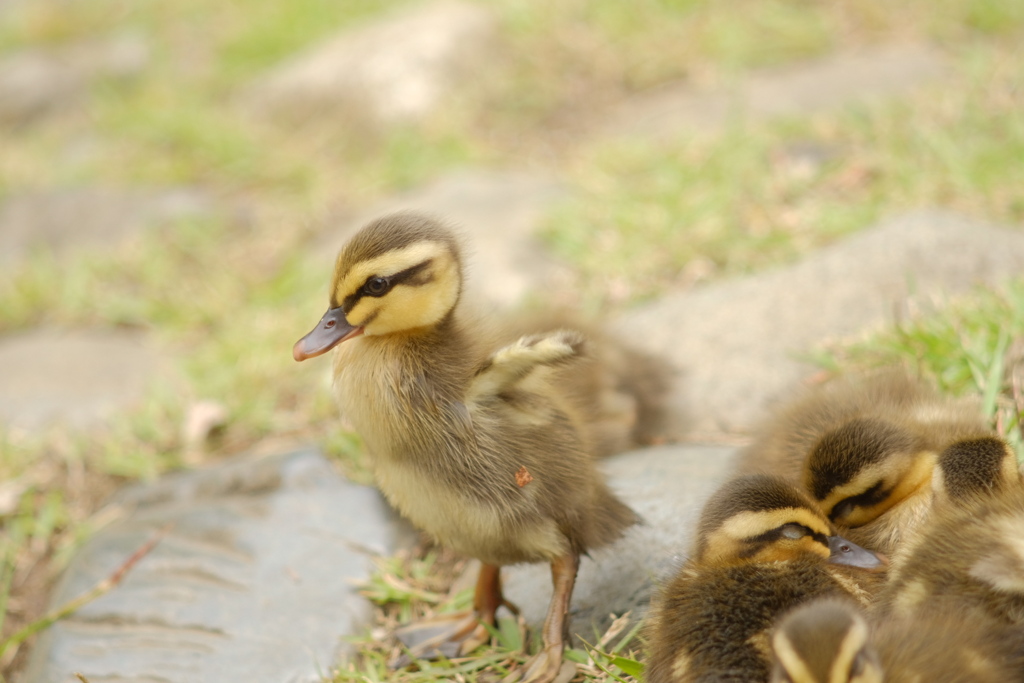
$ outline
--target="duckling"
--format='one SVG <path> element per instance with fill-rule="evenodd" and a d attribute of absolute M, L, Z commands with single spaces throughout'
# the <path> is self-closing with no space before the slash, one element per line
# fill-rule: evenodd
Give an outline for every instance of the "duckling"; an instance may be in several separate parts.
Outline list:
<path fill-rule="evenodd" d="M 880 660 L 871 641 L 868 624 L 856 607 L 844 600 L 824 598 L 805 603 L 785 615 L 774 628 L 771 638 L 773 661 L 770 683 L 883 683 L 884 677 Z"/>
<path fill-rule="evenodd" d="M 502 334 L 512 340 L 524 334 L 540 334 L 554 329 L 567 328 L 582 332 L 587 342 L 587 355 L 565 368 L 554 368 L 555 380 L 570 401 L 579 408 L 587 423 L 587 430 L 592 438 L 592 451 L 596 457 L 606 457 L 635 447 L 663 441 L 666 416 L 665 405 L 676 371 L 666 360 L 639 351 L 610 336 L 593 322 L 581 319 L 577 312 L 558 310 L 541 312 L 531 311 L 510 316 L 501 325 Z"/>
<path fill-rule="evenodd" d="M 945 508 L 933 518 L 895 568 L 885 588 L 879 593 L 876 610 L 880 616 L 911 617 L 938 608 L 969 610 L 989 619 L 1015 627 L 1018 639 L 1024 637 L 1024 492 L 1018 484 L 987 495 L 975 495 L 963 504 Z"/>
<path fill-rule="evenodd" d="M 802 484 L 834 523 L 849 530 L 851 541 L 892 556 L 928 515 L 932 507 L 935 473 L 941 454 L 951 448 L 971 451 L 991 462 L 1002 462 L 1009 451 L 1005 443 L 993 434 L 977 407 L 967 401 L 949 400 L 903 370 L 889 370 L 845 378 L 819 387 L 786 408 L 762 437 L 742 454 L 741 469 L 748 471 L 774 471 Z"/>
<path fill-rule="evenodd" d="M 934 683 L 1001 683 L 1024 680 L 1024 650 L 1018 634 L 999 624 L 954 610 L 933 610 L 923 619 L 889 619 L 871 628 L 856 606 L 848 601 L 826 598 L 802 604 L 781 619 L 772 633 L 773 663 L 770 683 L 873 683 L 915 681 Z"/>
<path fill-rule="evenodd" d="M 508 604 L 501 593 L 500 566 L 517 563 L 549 562 L 555 590 L 543 628 L 544 648 L 526 666 L 524 680 L 548 682 L 558 673 L 568 632 L 567 615 L 580 555 L 615 541 L 640 518 L 612 493 L 594 465 L 588 417 L 567 395 L 558 373 L 570 373 L 585 350 L 581 334 L 565 330 L 525 336 L 501 346 L 498 333 L 462 306 L 463 269 L 460 245 L 453 232 L 436 219 L 415 213 L 398 213 L 375 220 L 358 232 L 339 253 L 330 289 L 330 308 L 316 327 L 296 343 L 292 354 L 299 361 L 336 349 L 333 367 L 336 395 L 342 411 L 366 443 L 377 484 L 390 502 L 406 517 L 440 543 L 482 561 L 473 607 L 480 625 L 472 633 L 486 637 L 485 624 L 493 624 L 497 608 Z M 474 643 L 462 628 L 449 636 L 453 642 Z"/>
<path fill-rule="evenodd" d="M 1003 439 L 994 436 L 956 442 L 939 454 L 936 470 L 933 475 L 932 487 L 938 503 L 947 507 L 964 507 L 1001 495 L 1014 495 L 1013 491 L 1020 491 L 1022 486 L 1021 475 L 1015 452 Z"/>
<path fill-rule="evenodd" d="M 810 498 L 781 478 L 760 474 L 744 476 L 727 483 L 714 494 L 702 512 L 693 556 L 653 601 L 646 633 L 649 654 L 646 671 L 647 683 L 679 683 L 708 680 L 767 681 L 770 669 L 769 631 L 778 616 L 796 605 L 816 597 L 842 595 L 867 603 L 872 573 L 885 569 L 884 559 L 837 536 L 835 529 Z"/>

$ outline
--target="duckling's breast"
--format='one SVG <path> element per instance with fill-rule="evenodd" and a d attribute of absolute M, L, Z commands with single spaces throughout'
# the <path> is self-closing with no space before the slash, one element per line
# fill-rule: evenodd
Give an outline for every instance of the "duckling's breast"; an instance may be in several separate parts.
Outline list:
<path fill-rule="evenodd" d="M 369 453 L 377 484 L 392 505 L 404 516 L 444 545 L 493 565 L 550 560 L 567 552 L 568 544 L 556 521 L 544 513 L 536 498 L 537 488 L 517 486 L 515 468 L 490 438 L 482 438 L 467 407 L 458 400 L 458 392 L 438 384 L 422 363 L 396 352 L 392 346 L 375 339 L 359 339 L 335 358 L 335 392 L 342 412 L 363 439 Z"/>

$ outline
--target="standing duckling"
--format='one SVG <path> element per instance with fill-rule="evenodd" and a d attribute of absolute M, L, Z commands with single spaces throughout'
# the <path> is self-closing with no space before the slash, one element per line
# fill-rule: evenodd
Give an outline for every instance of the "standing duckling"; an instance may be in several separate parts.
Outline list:
<path fill-rule="evenodd" d="M 850 540 L 888 555 L 895 555 L 902 543 L 914 533 L 931 511 L 937 467 L 947 452 L 969 452 L 985 463 L 1003 463 L 1010 450 L 992 431 L 975 404 L 945 398 L 923 382 L 901 370 L 886 370 L 837 380 L 817 388 L 783 410 L 771 427 L 741 458 L 742 471 L 773 471 L 801 484 L 810 493 L 833 523 L 849 529 Z"/>
<path fill-rule="evenodd" d="M 933 683 L 1008 683 L 1024 681 L 1024 645 L 1012 630 L 986 619 L 954 610 L 934 610 L 920 619 L 888 619 L 871 627 L 854 604 L 844 600 L 820 599 L 801 605 L 779 621 L 772 636 L 774 660 L 770 683 L 898 683 L 915 681 Z"/>
<path fill-rule="evenodd" d="M 885 562 L 876 555 L 838 537 L 834 528 L 806 495 L 779 477 L 752 475 L 732 480 L 715 493 L 702 512 L 694 555 L 653 601 L 646 633 L 648 645 L 647 683 L 684 683 L 708 680 L 767 681 L 771 662 L 769 632 L 777 617 L 800 603 L 819 597 L 837 595 L 868 601 L 865 585 L 871 581 L 866 571 L 884 570 Z"/>
<path fill-rule="evenodd" d="M 340 408 L 366 443 L 378 485 L 391 504 L 438 542 L 482 561 L 473 608 L 480 623 L 474 634 L 487 636 L 483 624 L 493 624 L 496 610 L 504 603 L 499 568 L 507 564 L 549 562 L 555 590 L 543 628 L 544 649 L 527 664 L 524 680 L 548 682 L 558 674 L 568 633 L 567 614 L 581 554 L 616 541 L 639 517 L 610 491 L 594 464 L 587 417 L 566 395 L 556 373 L 571 372 L 585 342 L 577 332 L 561 331 L 525 336 L 501 347 L 483 322 L 469 318 L 460 305 L 463 277 L 460 246 L 452 232 L 436 220 L 413 213 L 400 213 L 373 221 L 356 234 L 338 255 L 330 291 L 330 308 L 316 327 L 293 347 L 295 360 L 304 360 L 339 346 L 334 359 L 335 388 Z M 453 641 L 473 641 L 466 629 L 450 635 Z"/>

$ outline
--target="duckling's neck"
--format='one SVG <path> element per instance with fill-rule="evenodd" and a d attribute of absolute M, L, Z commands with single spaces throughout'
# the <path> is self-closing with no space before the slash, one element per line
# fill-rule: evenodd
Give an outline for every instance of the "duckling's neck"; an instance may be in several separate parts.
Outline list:
<path fill-rule="evenodd" d="M 470 380 L 479 352 L 470 341 L 454 311 L 435 326 L 394 334 L 358 337 L 339 346 L 334 361 L 335 390 L 342 412 L 364 439 L 375 457 L 402 459 L 432 446 L 428 441 L 442 437 L 438 422 L 450 427 L 469 417 L 460 401 Z"/>

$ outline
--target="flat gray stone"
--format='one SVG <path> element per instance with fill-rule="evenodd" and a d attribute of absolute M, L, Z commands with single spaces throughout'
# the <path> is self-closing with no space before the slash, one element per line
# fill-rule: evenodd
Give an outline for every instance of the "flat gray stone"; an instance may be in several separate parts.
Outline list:
<path fill-rule="evenodd" d="M 59 256 L 75 250 L 114 247 L 128 238 L 149 229 L 186 219 L 212 215 L 215 210 L 210 200 L 201 191 L 184 188 L 152 189 L 102 187 L 80 187 L 27 193 L 10 197 L 0 204 L 0 265 L 15 264 L 36 249 L 47 249 Z"/>
<path fill-rule="evenodd" d="M 940 78 L 946 71 L 943 58 L 937 50 L 925 44 L 901 43 L 836 53 L 818 60 L 758 72 L 731 85 L 700 88 L 687 83 L 670 84 L 627 100 L 614 110 L 604 127 L 605 134 L 659 139 L 699 130 L 715 131 L 738 118 L 760 119 L 811 113 L 901 94 Z"/>
<path fill-rule="evenodd" d="M 631 610 L 635 619 L 643 616 L 653 588 L 680 566 L 688 555 L 699 515 L 707 499 L 733 472 L 736 449 L 722 446 L 676 445 L 639 450 L 612 457 L 602 463 L 613 490 L 644 519 L 645 525 L 631 528 L 622 539 L 582 559 L 571 606 L 572 630 L 593 645 L 595 628 L 602 632 L 610 623 L 609 614 L 621 615 Z M 518 606 L 529 624 L 539 627 L 543 622 L 552 593 L 550 569 L 547 565 L 521 565 L 503 569 L 504 592 Z"/>
<path fill-rule="evenodd" d="M 388 123 L 418 120 L 433 112 L 453 85 L 477 72 L 494 41 L 497 22 L 492 12 L 480 5 L 455 0 L 442 0 L 417 5 L 352 31 L 347 31 L 287 61 L 252 85 L 244 98 L 256 110 L 290 119 L 308 119 L 342 115 Z"/>
<path fill-rule="evenodd" d="M 825 342 L 880 329 L 913 308 L 927 308 L 946 297 L 967 291 L 978 284 L 997 285 L 1024 272 L 1024 233 L 989 226 L 958 216 L 936 211 L 902 215 L 815 252 L 793 265 L 668 296 L 620 316 L 616 329 L 635 330 L 634 345 L 670 359 L 681 373 L 670 407 L 676 415 L 674 438 L 696 430 L 697 434 L 750 431 L 766 413 L 766 409 L 815 369 L 801 358 Z"/>
<path fill-rule="evenodd" d="M 114 414 L 140 402 L 151 383 L 164 376 L 165 368 L 158 352 L 145 336 L 135 332 L 98 330 L 80 331 L 40 329 L 0 337 L 0 423 L 23 430 L 35 429 L 57 422 L 76 428 L 84 428 L 102 423 Z"/>
<path fill-rule="evenodd" d="M 20 125 L 80 104 L 92 82 L 102 78 L 121 79 L 135 77 L 147 67 L 150 57 L 148 44 L 138 35 L 126 34 L 99 41 L 84 42 L 55 49 L 31 49 L 11 54 L 0 61 L 0 124 Z"/>
<path fill-rule="evenodd" d="M 372 605 L 357 593 L 353 582 L 369 576 L 373 554 L 389 555 L 415 539 L 374 489 L 346 482 L 316 451 L 302 451 L 258 460 L 242 456 L 210 470 L 171 475 L 151 485 L 137 485 L 123 491 L 114 501 L 124 509 L 120 520 L 103 529 L 84 546 L 73 561 L 51 600 L 55 607 L 83 593 L 114 570 L 161 527 L 172 525 L 160 544 L 131 571 L 121 585 L 45 632 L 35 647 L 23 681 L 27 683 L 74 683 L 79 671 L 93 683 L 128 681 L 172 683 L 222 683 L 226 681 L 290 683 L 319 681 L 336 659 L 344 637 L 367 625 Z"/>
<path fill-rule="evenodd" d="M 534 234 L 550 207 L 566 195 L 562 185 L 551 178 L 536 174 L 508 171 L 465 170 L 448 174 L 425 186 L 386 200 L 351 218 L 341 221 L 314 244 L 314 254 L 324 264 L 331 264 L 338 251 L 357 230 L 368 222 L 385 214 L 401 210 L 425 211 L 448 221 L 464 235 L 468 260 L 467 291 L 490 301 L 508 305 L 519 302 L 529 290 L 539 291 L 565 273 L 565 267 L 556 263 Z"/>

